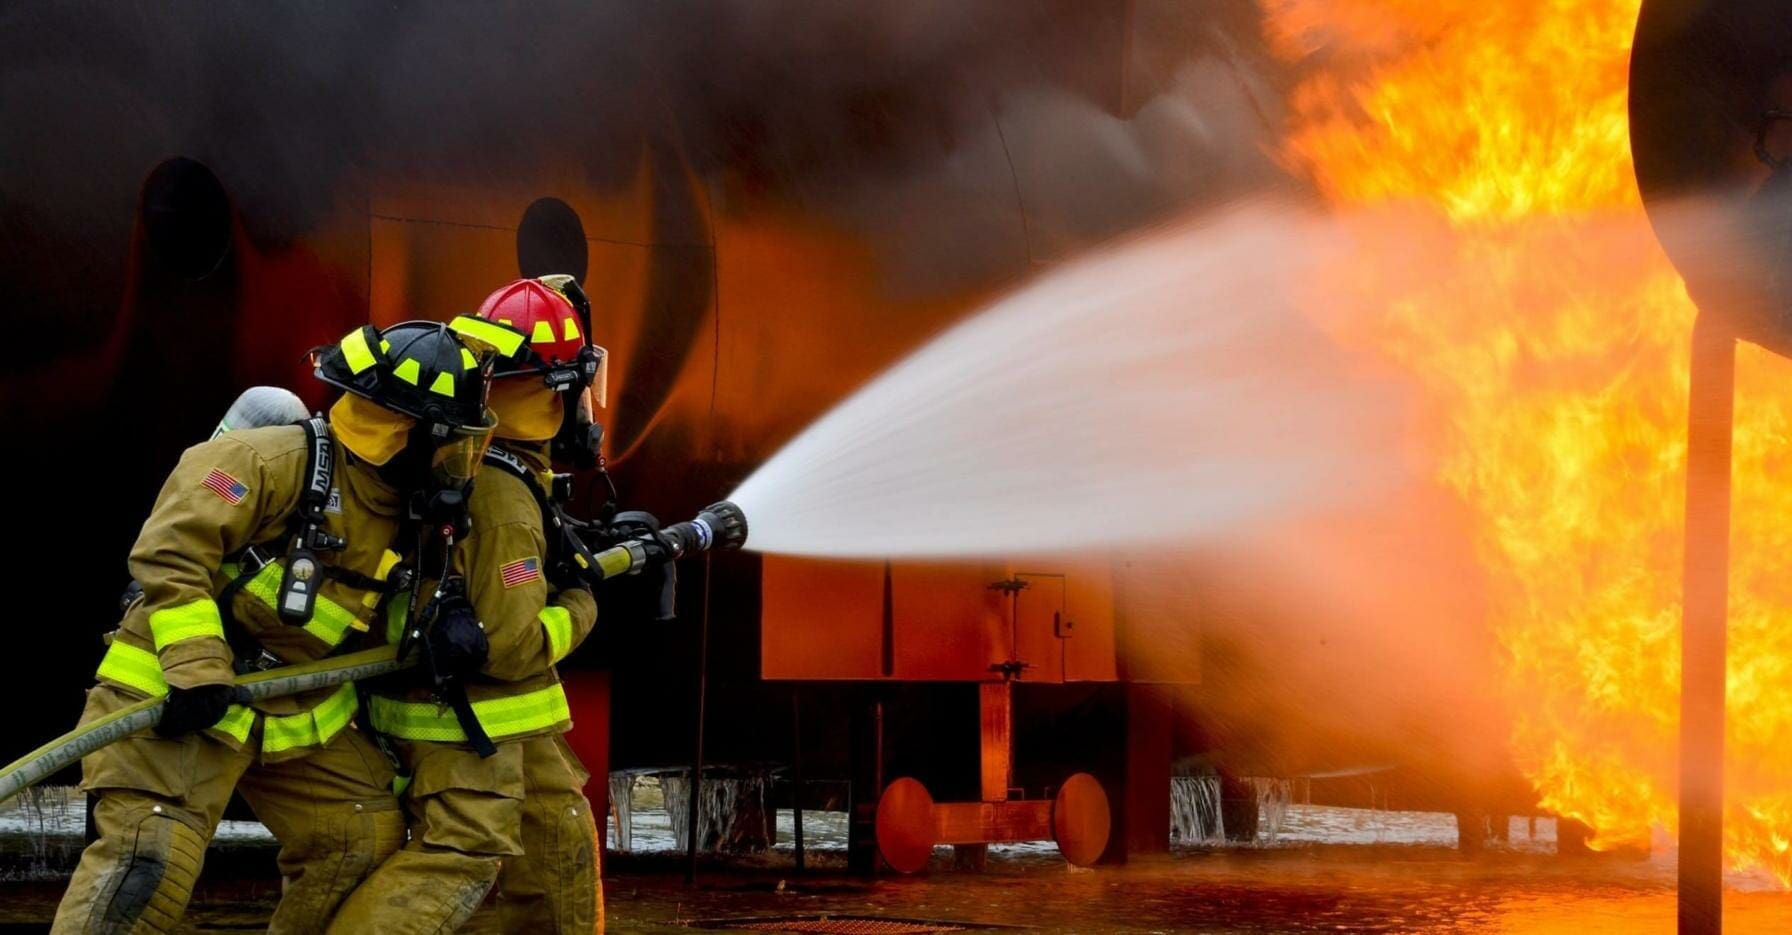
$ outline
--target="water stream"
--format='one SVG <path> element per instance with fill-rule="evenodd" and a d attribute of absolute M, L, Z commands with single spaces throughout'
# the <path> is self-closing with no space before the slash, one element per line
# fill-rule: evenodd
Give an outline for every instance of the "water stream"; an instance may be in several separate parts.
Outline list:
<path fill-rule="evenodd" d="M 1388 385 L 1375 382 L 1302 313 L 1300 295 L 1332 229 L 1291 209 L 1252 203 L 1155 231 L 1056 269 L 964 320 L 882 374 L 793 439 L 733 493 L 753 524 L 749 548 L 776 553 L 884 558 L 1032 554 L 1093 546 L 1206 540 L 1286 514 L 1370 498 L 1396 480 L 1397 399 Z"/>

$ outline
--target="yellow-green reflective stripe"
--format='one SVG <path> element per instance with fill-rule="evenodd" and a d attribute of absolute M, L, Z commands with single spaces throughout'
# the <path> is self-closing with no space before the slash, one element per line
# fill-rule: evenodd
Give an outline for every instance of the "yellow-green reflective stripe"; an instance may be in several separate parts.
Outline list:
<path fill-rule="evenodd" d="M 453 375 L 445 371 L 439 371 L 432 382 L 429 390 L 434 393 L 452 398 L 455 393 L 455 383 Z"/>
<path fill-rule="evenodd" d="M 320 594 L 314 606 L 312 619 L 305 624 L 303 628 L 314 636 L 333 647 L 342 641 L 350 629 L 367 629 L 353 613 Z"/>
<path fill-rule="evenodd" d="M 319 595 L 314 605 L 312 618 L 303 625 L 303 629 L 330 647 L 340 644 L 350 628 L 365 629 L 365 625 L 350 611 L 326 597 Z M 278 611 L 278 588 L 284 574 L 282 562 L 274 561 L 264 566 L 242 588 L 273 610 Z M 227 574 L 231 566 L 226 566 Z"/>
<path fill-rule="evenodd" d="M 420 378 L 420 362 L 415 358 L 408 358 L 398 362 L 393 371 L 394 376 L 416 386 Z"/>
<path fill-rule="evenodd" d="M 244 584 L 243 590 L 255 597 L 271 608 L 277 608 L 277 595 L 278 585 L 284 572 L 279 562 L 269 562 Z M 226 566 L 227 574 L 231 571 L 230 566 Z"/>
<path fill-rule="evenodd" d="M 351 683 L 342 685 L 328 698 L 308 711 L 286 716 L 269 716 L 265 718 L 262 749 L 264 753 L 276 753 L 303 746 L 318 746 L 328 742 L 350 723 L 358 705 L 356 691 Z"/>
<path fill-rule="evenodd" d="M 185 639 L 200 637 L 214 637 L 222 639 L 224 635 L 219 611 L 214 601 L 207 596 L 176 607 L 160 609 L 150 614 L 149 623 L 156 648 L 158 652 L 169 645 Z"/>
<path fill-rule="evenodd" d="M 376 363 L 376 358 L 367 341 L 366 328 L 361 328 L 346 335 L 339 344 L 345 362 L 353 374 L 358 375 Z"/>
<path fill-rule="evenodd" d="M 116 641 L 111 644 L 102 660 L 96 675 L 152 696 L 160 696 L 167 693 L 167 687 L 158 658 L 155 653 L 121 642 Z"/>
<path fill-rule="evenodd" d="M 457 333 L 487 344 L 495 348 L 498 354 L 505 357 L 513 356 L 521 347 L 525 339 L 523 334 L 515 329 L 472 316 L 463 315 L 457 317 L 450 322 L 450 328 Z"/>
<path fill-rule="evenodd" d="M 409 602 L 406 594 L 393 594 L 387 605 L 387 642 L 393 644 L 397 644 L 401 642 L 406 621 L 406 613 Z"/>
<path fill-rule="evenodd" d="M 239 705 L 231 705 L 222 719 L 210 729 L 221 731 L 236 739 L 240 743 L 246 743 L 253 725 L 255 713 L 251 708 Z"/>
<path fill-rule="evenodd" d="M 499 738 L 551 728 L 570 719 L 570 711 L 562 686 L 555 684 L 543 689 L 516 696 L 488 699 L 472 703 L 475 715 L 490 737 Z M 467 738 L 453 711 L 432 702 L 409 702 L 375 696 L 369 700 L 371 719 L 376 729 L 403 739 L 443 742 L 465 742 Z"/>
<path fill-rule="evenodd" d="M 566 608 L 555 606 L 547 606 L 538 615 L 547 636 L 550 646 L 552 663 L 560 661 L 571 650 L 572 630 L 572 622 L 570 613 Z"/>
<path fill-rule="evenodd" d="M 114 642 L 108 649 L 96 674 L 99 677 L 131 688 L 153 697 L 164 696 L 168 690 L 158 659 L 154 653 L 123 642 Z M 240 705 L 231 705 L 223 717 L 211 728 L 229 734 L 240 743 L 246 743 L 253 724 L 254 710 Z"/>

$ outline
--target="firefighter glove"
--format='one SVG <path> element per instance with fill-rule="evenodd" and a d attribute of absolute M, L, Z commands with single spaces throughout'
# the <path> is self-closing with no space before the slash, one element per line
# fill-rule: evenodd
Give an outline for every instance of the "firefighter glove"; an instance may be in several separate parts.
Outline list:
<path fill-rule="evenodd" d="M 425 661 L 430 673 L 438 684 L 476 674 L 487 658 L 489 646 L 486 634 L 470 602 L 462 595 L 452 594 L 442 598 L 434 616 L 433 624 L 425 634 L 424 643 Z"/>
<path fill-rule="evenodd" d="M 231 704 L 247 702 L 246 690 L 231 683 L 201 685 L 190 688 L 171 687 L 161 718 L 153 730 L 164 738 L 177 738 L 211 727 L 222 719 Z"/>

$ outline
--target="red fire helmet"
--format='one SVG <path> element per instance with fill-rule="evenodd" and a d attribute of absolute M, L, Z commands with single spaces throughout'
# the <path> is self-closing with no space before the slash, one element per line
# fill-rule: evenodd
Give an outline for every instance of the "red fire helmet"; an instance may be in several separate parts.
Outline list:
<path fill-rule="evenodd" d="M 562 292 L 537 279 L 521 279 L 504 286 L 486 298 L 478 310 L 479 317 L 511 326 L 529 337 L 529 354 L 500 363 L 493 376 L 546 372 L 554 367 L 575 364 L 586 341 L 572 303 Z"/>

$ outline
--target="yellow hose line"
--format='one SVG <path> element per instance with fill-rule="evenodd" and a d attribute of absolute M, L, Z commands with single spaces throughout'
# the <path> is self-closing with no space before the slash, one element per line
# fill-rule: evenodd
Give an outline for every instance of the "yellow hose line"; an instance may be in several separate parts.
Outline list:
<path fill-rule="evenodd" d="M 154 726 L 160 719 L 165 698 L 157 697 L 142 700 L 88 723 L 33 750 L 0 770 L 0 803 L 109 744 Z M 414 662 L 399 662 L 395 646 L 387 645 L 361 651 L 239 676 L 234 683 L 247 688 L 253 700 L 286 696 L 387 674 L 407 667 Z"/>

